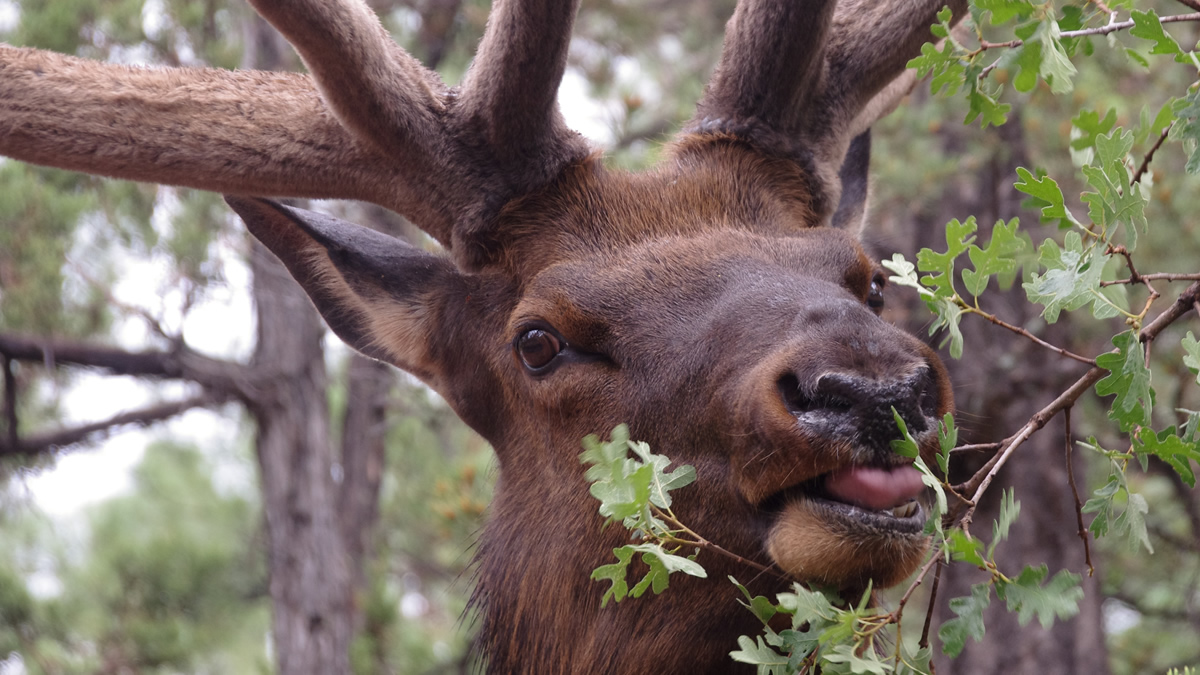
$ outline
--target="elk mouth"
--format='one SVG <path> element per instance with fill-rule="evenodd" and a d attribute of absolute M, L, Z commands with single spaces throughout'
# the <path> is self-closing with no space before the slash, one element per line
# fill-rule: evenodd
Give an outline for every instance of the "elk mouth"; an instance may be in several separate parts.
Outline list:
<path fill-rule="evenodd" d="M 764 542 L 766 551 L 776 565 L 795 581 L 821 584 L 840 589 L 862 589 L 872 583 L 879 589 L 898 584 L 918 567 L 930 542 L 924 531 L 928 495 L 919 473 L 911 466 L 852 465 L 816 477 L 775 493 L 759 505 L 770 514 L 771 521 Z"/>
<path fill-rule="evenodd" d="M 921 534 L 928 514 L 921 504 L 927 491 L 918 471 L 910 466 L 878 466 L 856 465 L 830 472 L 777 492 L 766 499 L 760 506 L 765 511 L 777 515 L 793 502 L 804 501 L 809 509 L 829 522 L 851 530 L 863 529 L 865 533 Z"/>

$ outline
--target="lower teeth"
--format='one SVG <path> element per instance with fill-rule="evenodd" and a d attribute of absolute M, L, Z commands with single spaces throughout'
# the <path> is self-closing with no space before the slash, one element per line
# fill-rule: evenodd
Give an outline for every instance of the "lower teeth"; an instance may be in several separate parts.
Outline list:
<path fill-rule="evenodd" d="M 919 507 L 915 500 L 893 508 L 890 514 L 898 518 L 907 518 L 914 515 Z"/>

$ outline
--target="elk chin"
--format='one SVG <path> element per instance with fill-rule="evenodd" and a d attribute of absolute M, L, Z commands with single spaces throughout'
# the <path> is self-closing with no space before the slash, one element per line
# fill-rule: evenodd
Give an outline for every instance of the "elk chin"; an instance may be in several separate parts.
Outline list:
<path fill-rule="evenodd" d="M 929 545 L 929 538 L 923 534 L 923 513 L 890 526 L 871 522 L 874 518 L 847 517 L 842 507 L 820 499 L 801 498 L 787 501 L 767 535 L 767 551 L 777 565 L 796 581 L 824 585 L 843 590 L 855 590 L 865 588 L 869 580 L 878 589 L 897 585 L 918 568 Z"/>

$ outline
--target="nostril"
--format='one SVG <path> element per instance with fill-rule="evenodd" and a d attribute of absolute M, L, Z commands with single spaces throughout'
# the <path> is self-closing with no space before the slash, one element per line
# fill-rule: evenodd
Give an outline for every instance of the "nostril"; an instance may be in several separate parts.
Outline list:
<path fill-rule="evenodd" d="M 809 391 L 802 387 L 798 378 L 793 374 L 787 374 L 779 379 L 778 386 L 782 399 L 789 412 L 795 415 L 816 411 L 839 412 L 847 412 L 853 409 L 856 401 L 860 398 L 853 389 L 852 384 L 836 376 L 821 376 L 814 387 Z"/>
<path fill-rule="evenodd" d="M 915 384 L 918 409 L 923 416 L 936 419 L 941 402 L 937 383 L 933 374 L 930 369 L 923 369 Z"/>

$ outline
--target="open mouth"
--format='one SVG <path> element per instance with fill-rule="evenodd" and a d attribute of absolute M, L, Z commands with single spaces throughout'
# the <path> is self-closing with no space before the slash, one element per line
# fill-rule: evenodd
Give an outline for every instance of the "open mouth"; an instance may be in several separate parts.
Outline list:
<path fill-rule="evenodd" d="M 891 467 L 858 465 L 847 467 L 822 475 L 776 493 L 763 502 L 762 507 L 766 510 L 777 512 L 791 502 L 803 500 L 813 509 L 829 517 L 832 521 L 852 528 L 864 527 L 876 532 L 881 530 L 903 534 L 917 533 L 923 530 L 927 514 L 920 501 L 925 492 L 925 487 L 917 470 L 908 465 Z"/>

